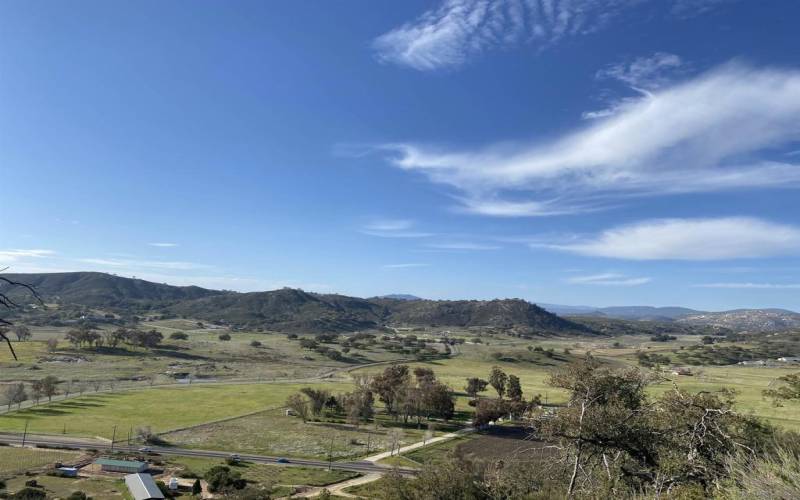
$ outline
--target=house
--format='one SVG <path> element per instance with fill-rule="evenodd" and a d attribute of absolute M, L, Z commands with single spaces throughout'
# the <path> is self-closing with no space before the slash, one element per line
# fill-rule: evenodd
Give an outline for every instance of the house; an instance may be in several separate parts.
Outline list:
<path fill-rule="evenodd" d="M 130 474 L 125 476 L 125 482 L 131 495 L 134 500 L 145 500 L 164 499 L 165 497 L 150 474 L 136 473 L 138 474 Z"/>
<path fill-rule="evenodd" d="M 132 474 L 143 472 L 148 469 L 148 465 L 146 462 L 119 460 L 101 458 L 95 461 L 94 463 L 100 466 L 101 470 L 105 472 L 118 472 Z"/>
<path fill-rule="evenodd" d="M 777 361 L 785 363 L 800 363 L 800 357 L 779 357 L 781 358 L 777 358 Z"/>

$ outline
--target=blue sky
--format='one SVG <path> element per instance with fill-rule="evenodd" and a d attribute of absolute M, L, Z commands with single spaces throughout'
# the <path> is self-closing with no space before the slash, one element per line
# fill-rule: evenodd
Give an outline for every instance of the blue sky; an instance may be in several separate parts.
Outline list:
<path fill-rule="evenodd" d="M 404 292 L 431 298 L 519 297 L 546 303 L 605 305 L 680 305 L 712 310 L 743 307 L 800 307 L 800 76 L 797 2 L 730 0 L 448 0 L 441 2 L 204 2 L 8 1 L 0 4 L 0 198 L 0 264 L 18 272 L 97 270 L 165 282 L 250 291 L 288 286 L 363 296 Z"/>

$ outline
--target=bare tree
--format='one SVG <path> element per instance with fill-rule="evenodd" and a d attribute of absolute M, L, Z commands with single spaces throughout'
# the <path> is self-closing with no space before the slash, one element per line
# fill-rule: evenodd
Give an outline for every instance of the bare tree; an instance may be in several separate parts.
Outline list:
<path fill-rule="evenodd" d="M 296 393 L 289 396 L 286 402 L 286 406 L 296 414 L 301 417 L 304 423 L 308 420 L 310 410 L 308 402 L 300 393 Z"/>
<path fill-rule="evenodd" d="M 27 290 L 39 303 L 43 304 L 41 298 L 35 289 L 30 285 L 23 283 L 17 282 L 0 275 L 0 283 L 5 285 L 6 291 L 0 292 L 0 308 L 13 309 L 19 305 L 10 298 L 8 290 L 12 290 L 16 288 L 21 288 Z M 4 340 L 7 344 L 10 351 L 14 359 L 18 359 L 9 338 L 4 330 L 0 330 L 0 341 Z M 13 324 L 6 319 L 0 318 L 0 325 L 12 326 Z M 7 268 L 2 268 L 0 272 L 4 272 Z"/>
<path fill-rule="evenodd" d="M 30 329 L 24 325 L 18 325 L 13 328 L 14 333 L 18 340 L 19 341 L 24 341 L 30 339 L 32 336 Z"/>
<path fill-rule="evenodd" d="M 22 382 L 10 384 L 4 389 L 4 398 L 9 410 L 13 404 L 17 404 L 19 409 L 22 402 L 27 399 L 27 393 L 23 383 Z"/>

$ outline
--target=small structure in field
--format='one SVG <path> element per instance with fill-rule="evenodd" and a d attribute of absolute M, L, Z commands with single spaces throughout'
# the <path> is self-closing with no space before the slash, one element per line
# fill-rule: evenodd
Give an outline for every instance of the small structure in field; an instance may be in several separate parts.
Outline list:
<path fill-rule="evenodd" d="M 687 376 L 692 376 L 693 374 L 691 370 L 691 369 L 684 367 L 678 367 L 673 369 L 672 374 L 678 376 L 678 375 Z"/>
<path fill-rule="evenodd" d="M 57 469 L 58 473 L 65 477 L 77 477 L 78 473 L 78 469 L 75 467 L 58 467 Z"/>
<path fill-rule="evenodd" d="M 297 415 L 295 411 L 291 409 L 286 409 L 285 412 L 285 416 L 289 417 L 290 416 L 295 416 Z"/>
<path fill-rule="evenodd" d="M 109 459 L 102 458 L 95 461 L 95 464 L 99 465 L 102 471 L 107 472 L 117 472 L 131 474 L 140 473 L 146 471 L 149 467 L 146 462 L 133 461 Z"/>
<path fill-rule="evenodd" d="M 125 476 L 125 483 L 132 497 L 136 500 L 149 500 L 164 499 L 165 497 L 150 474 L 136 473 L 138 474 L 130 474 Z"/>

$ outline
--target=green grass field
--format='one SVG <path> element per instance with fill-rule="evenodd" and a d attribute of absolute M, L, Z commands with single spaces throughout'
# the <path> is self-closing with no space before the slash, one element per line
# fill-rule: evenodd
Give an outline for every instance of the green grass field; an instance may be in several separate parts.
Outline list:
<path fill-rule="evenodd" d="M 343 423 L 327 422 L 312 422 L 304 423 L 297 417 L 287 417 L 281 409 L 214 424 L 210 424 L 164 435 L 164 439 L 178 446 L 206 449 L 235 450 L 248 453 L 307 458 L 327 458 L 329 451 L 334 459 L 356 458 L 388 449 L 390 445 L 386 427 L 371 425 L 357 428 Z M 421 440 L 425 430 L 404 429 L 402 444 L 408 444 Z"/>
<path fill-rule="evenodd" d="M 67 463 L 74 460 L 79 456 L 78 452 L 59 450 L 32 448 L 24 448 L 5 446 L 0 447 L 0 475 L 6 473 L 10 473 L 43 467 L 59 462 Z"/>
<path fill-rule="evenodd" d="M 42 475 L 31 477 L 20 475 L 7 481 L 7 492 L 12 493 L 25 487 L 25 482 L 34 479 L 41 485 L 48 498 L 65 498 L 75 491 L 82 491 L 92 498 L 99 500 L 130 499 L 125 484 L 121 479 L 107 478 L 65 478 Z"/>
<path fill-rule="evenodd" d="M 299 467 L 276 466 L 243 462 L 239 465 L 232 468 L 240 472 L 245 479 L 260 484 L 298 486 L 296 485 L 319 486 L 324 486 L 360 476 L 359 474 L 351 471 L 333 470 Z M 179 468 L 178 475 L 181 471 L 201 476 L 211 467 L 224 464 L 218 460 L 192 457 L 178 457 L 168 460 L 168 466 Z"/>
<path fill-rule="evenodd" d="M 150 426 L 154 432 L 163 432 L 265 409 L 282 406 L 288 395 L 311 384 L 274 384 L 213 385 L 156 388 L 114 393 L 103 393 L 84 396 L 0 415 L 0 431 L 23 431 L 26 419 L 29 423 L 28 431 L 32 433 L 66 433 L 70 435 L 112 437 L 114 426 L 117 426 L 117 439 L 124 439 L 131 428 Z M 334 383 L 322 384 L 334 391 L 350 387 Z"/>

